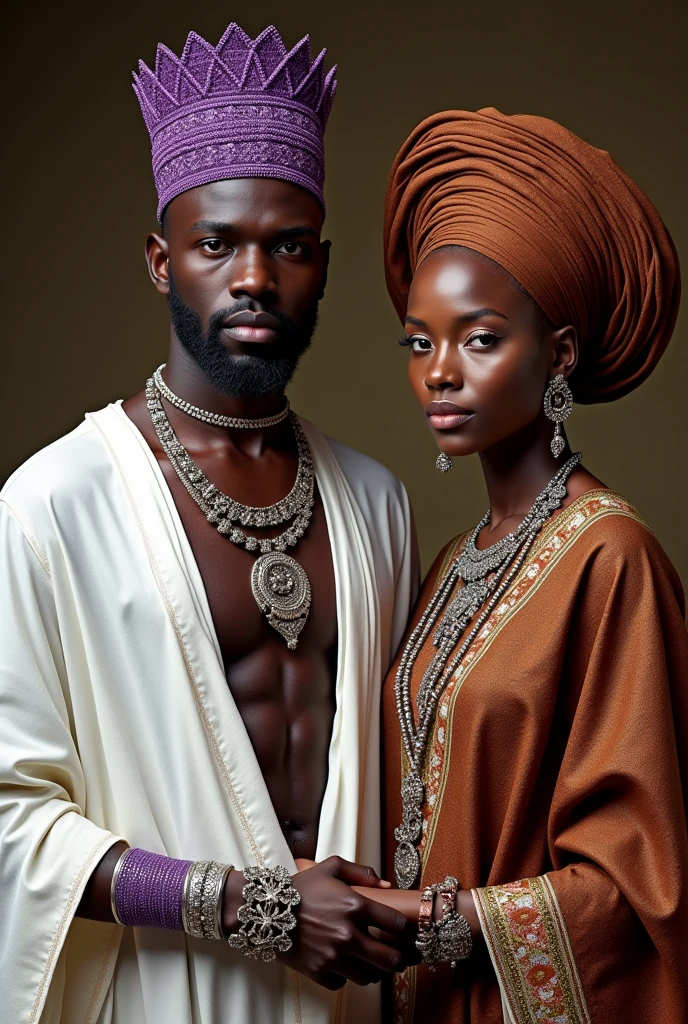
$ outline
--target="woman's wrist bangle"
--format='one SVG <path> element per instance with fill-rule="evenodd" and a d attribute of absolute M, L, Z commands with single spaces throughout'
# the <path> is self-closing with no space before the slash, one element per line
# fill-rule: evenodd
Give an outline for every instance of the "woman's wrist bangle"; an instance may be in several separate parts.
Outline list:
<path fill-rule="evenodd" d="M 460 960 L 468 959 L 472 952 L 473 944 L 471 928 L 466 918 L 457 912 L 458 880 L 448 875 L 443 882 L 430 886 L 426 886 L 421 897 L 421 910 L 419 914 L 419 930 L 416 946 L 419 950 L 426 965 L 433 971 L 443 962 L 449 962 L 453 969 Z M 436 924 L 432 923 L 432 911 L 434 896 L 439 893 L 442 900 L 442 919 Z M 430 925 L 428 926 L 428 905 L 430 909 Z"/>

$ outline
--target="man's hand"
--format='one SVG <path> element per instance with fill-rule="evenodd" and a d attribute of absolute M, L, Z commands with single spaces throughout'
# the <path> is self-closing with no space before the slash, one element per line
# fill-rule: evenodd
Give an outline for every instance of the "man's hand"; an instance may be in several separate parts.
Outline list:
<path fill-rule="evenodd" d="M 301 895 L 301 902 L 295 910 L 298 924 L 291 934 L 293 947 L 279 957 L 281 962 L 332 991 L 341 988 L 348 979 L 362 986 L 379 981 L 384 974 L 403 969 L 407 961 L 403 951 L 413 949 L 416 928 L 397 910 L 369 899 L 349 888 L 354 885 L 376 888 L 381 882 L 373 868 L 353 864 L 338 857 L 330 858 L 293 876 L 292 883 Z M 225 891 L 224 925 L 231 930 L 236 929 L 236 914 L 244 877 L 238 872 L 231 872 Z M 368 934 L 371 926 L 385 933 L 384 942 Z"/>

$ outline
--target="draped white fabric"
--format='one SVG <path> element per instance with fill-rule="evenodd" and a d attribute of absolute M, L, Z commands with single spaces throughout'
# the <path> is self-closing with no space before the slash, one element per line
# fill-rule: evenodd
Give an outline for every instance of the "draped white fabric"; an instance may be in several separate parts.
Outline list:
<path fill-rule="evenodd" d="M 153 455 L 118 403 L 88 417 L 79 428 L 32 458 L 11 478 L 0 497 L 0 1006 L 6 1021 L 119 1024 L 231 1024 L 376 1020 L 376 989 L 348 989 L 332 995 L 278 965 L 253 964 L 223 944 L 190 940 L 181 933 L 119 927 L 73 918 L 91 869 L 117 839 L 170 856 L 294 867 L 243 723 L 229 691 L 202 581 L 167 485 Z M 330 440 L 304 421 L 327 518 L 335 569 L 339 633 L 337 701 L 317 851 L 318 860 L 334 853 L 379 865 L 379 695 L 382 678 L 401 636 L 416 592 L 418 564 L 408 500 L 401 484 L 379 464 Z"/>

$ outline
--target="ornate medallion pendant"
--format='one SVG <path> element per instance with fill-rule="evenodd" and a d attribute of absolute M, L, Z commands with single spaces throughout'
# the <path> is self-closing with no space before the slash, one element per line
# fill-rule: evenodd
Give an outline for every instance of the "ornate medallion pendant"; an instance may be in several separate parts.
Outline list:
<path fill-rule="evenodd" d="M 252 569 L 251 582 L 252 591 L 256 602 L 272 627 L 284 637 L 290 650 L 296 649 L 299 635 L 306 623 L 311 603 L 311 586 L 307 574 L 300 564 L 283 552 L 273 551 L 258 558 Z"/>
<path fill-rule="evenodd" d="M 402 889 L 411 889 L 421 869 L 420 856 L 416 847 L 422 835 L 422 812 L 425 790 L 422 780 L 415 771 L 411 771 L 403 780 L 401 789 L 403 822 L 395 830 L 395 837 L 399 844 L 395 853 L 394 861 L 395 877 L 398 887 Z"/>

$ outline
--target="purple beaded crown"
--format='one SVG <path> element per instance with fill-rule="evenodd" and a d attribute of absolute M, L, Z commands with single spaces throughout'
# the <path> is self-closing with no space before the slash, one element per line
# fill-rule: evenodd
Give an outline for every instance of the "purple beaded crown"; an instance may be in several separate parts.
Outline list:
<path fill-rule="evenodd" d="M 235 23 L 230 24 L 216 48 L 192 31 L 179 58 L 162 44 L 158 45 L 154 73 L 141 61 L 133 85 L 151 138 L 153 171 L 158 197 L 158 219 L 171 199 L 186 190 L 212 181 L 245 177 L 272 177 L 294 182 L 312 192 L 323 206 L 324 162 L 323 135 L 336 90 L 336 67 L 324 74 L 325 49 L 312 61 L 308 35 L 288 52 L 277 30 L 270 25 L 254 41 Z"/>

